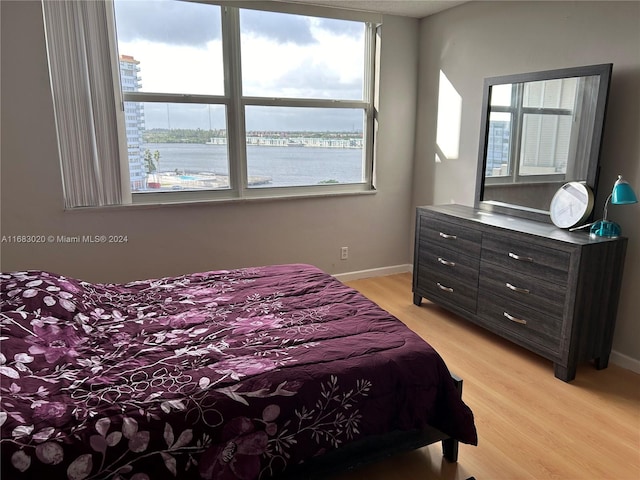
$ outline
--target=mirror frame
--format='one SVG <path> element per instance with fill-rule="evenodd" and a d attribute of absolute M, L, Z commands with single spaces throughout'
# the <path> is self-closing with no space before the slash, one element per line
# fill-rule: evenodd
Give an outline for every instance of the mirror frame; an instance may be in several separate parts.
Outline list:
<path fill-rule="evenodd" d="M 610 81 L 613 63 L 593 65 L 526 73 L 485 78 L 484 82 L 480 131 L 480 140 L 474 206 L 480 210 L 505 214 L 544 222 L 551 223 L 550 213 L 544 211 L 510 203 L 488 202 L 483 201 L 485 181 L 486 156 L 488 145 L 491 88 L 496 85 L 520 83 L 576 77 L 591 76 L 600 76 L 600 81 L 598 87 L 592 140 L 587 167 L 586 183 L 592 190 L 595 197 L 600 167 L 599 160 L 600 156 Z"/>

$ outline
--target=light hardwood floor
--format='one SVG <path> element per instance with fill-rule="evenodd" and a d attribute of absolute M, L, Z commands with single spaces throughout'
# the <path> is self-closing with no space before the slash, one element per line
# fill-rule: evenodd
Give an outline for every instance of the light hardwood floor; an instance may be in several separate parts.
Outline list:
<path fill-rule="evenodd" d="M 449 464 L 442 458 L 440 445 L 436 444 L 339 476 L 334 480 L 463 480 L 471 476 L 479 480 L 518 479 L 585 479 L 640 480 L 640 375 L 611 364 L 607 369 L 597 371 L 589 364 L 580 365 L 574 382 L 567 384 L 555 378 L 551 362 L 510 343 L 424 300 L 421 308 L 412 304 L 411 274 L 403 274 L 346 282 L 351 286 L 400 319 L 432 345 L 442 356 L 452 372 L 463 378 L 463 398 L 474 412 L 480 444 L 476 447 L 461 444 L 458 464 Z"/>

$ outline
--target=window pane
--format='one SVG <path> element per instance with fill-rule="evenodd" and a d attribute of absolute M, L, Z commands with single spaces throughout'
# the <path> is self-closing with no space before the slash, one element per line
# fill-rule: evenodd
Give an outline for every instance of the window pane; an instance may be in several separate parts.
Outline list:
<path fill-rule="evenodd" d="M 538 175 L 561 174 L 566 173 L 571 137 L 572 117 L 568 115 L 525 114 L 523 118 L 522 145 L 520 160 L 520 175 Z"/>
<path fill-rule="evenodd" d="M 229 188 L 229 169 L 225 113 L 225 107 L 218 105 L 156 103 L 125 102 L 126 126 L 132 191 L 137 193 L 184 190 L 213 190 Z"/>
<path fill-rule="evenodd" d="M 512 94 L 512 84 L 504 84 L 502 85 L 495 85 L 491 87 L 491 97 L 490 104 L 493 106 L 511 106 Z"/>
<path fill-rule="evenodd" d="M 575 102 L 578 82 L 579 78 L 566 78 L 564 79 L 558 79 L 534 82 L 528 82 L 524 84 L 524 92 L 523 107 L 546 108 L 559 108 L 571 110 L 575 109 Z"/>
<path fill-rule="evenodd" d="M 511 117 L 510 113 L 491 112 L 489 120 L 489 130 L 487 147 L 485 176 L 492 177 L 506 176 L 510 175 L 510 159 Z"/>
<path fill-rule="evenodd" d="M 142 80 L 135 91 L 161 93 L 200 94 L 224 95 L 224 85 L 220 6 L 164 0 L 147 0 L 143 1 L 123 0 L 115 0 L 115 13 L 119 55 L 134 58 Z M 123 90 L 126 91 L 127 83 L 123 82 Z"/>
<path fill-rule="evenodd" d="M 288 14 L 247 10 L 240 10 L 240 19 L 243 89 L 243 95 L 291 98 L 321 98 L 362 100 L 365 68 L 365 23 L 361 22 L 319 18 Z"/>
<path fill-rule="evenodd" d="M 338 109 L 271 107 L 249 106 L 246 110 L 247 134 L 247 163 L 250 187 L 308 186 L 313 185 L 347 183 L 364 183 L 366 174 L 363 139 L 364 111 L 360 109 Z"/>

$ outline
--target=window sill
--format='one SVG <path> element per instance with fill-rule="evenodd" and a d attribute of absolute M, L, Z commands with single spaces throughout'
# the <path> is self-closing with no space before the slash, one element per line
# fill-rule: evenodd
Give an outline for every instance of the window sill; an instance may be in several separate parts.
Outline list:
<path fill-rule="evenodd" d="M 136 200 L 132 203 L 126 204 L 104 206 L 68 208 L 64 211 L 71 213 L 105 211 L 158 208 L 169 207 L 180 207 L 231 204 L 244 204 L 305 199 L 314 199 L 351 196 L 374 195 L 378 192 L 375 188 L 360 189 L 338 190 L 333 189 L 322 192 L 318 191 L 310 192 L 301 192 L 300 189 L 295 189 L 284 194 L 280 193 L 276 196 L 272 191 L 261 194 L 252 192 L 250 196 L 238 197 L 223 196 L 213 197 L 205 197 L 187 199 L 190 195 L 186 192 L 181 194 L 180 198 L 176 198 L 177 194 L 170 192 L 163 194 L 136 194 L 136 196 L 149 197 L 148 201 Z"/>

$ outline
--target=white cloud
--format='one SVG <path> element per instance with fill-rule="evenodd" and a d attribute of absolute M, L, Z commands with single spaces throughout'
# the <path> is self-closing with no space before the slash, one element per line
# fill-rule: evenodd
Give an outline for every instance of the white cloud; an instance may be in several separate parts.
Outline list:
<path fill-rule="evenodd" d="M 141 91 L 161 93 L 200 94 L 211 94 L 222 95 L 224 90 L 222 50 L 220 41 L 211 41 L 206 44 L 206 48 L 183 45 L 170 45 L 144 40 L 129 42 L 121 42 L 119 46 L 119 54 L 124 55 L 130 55 L 140 62 L 140 73 L 142 85 Z"/>
<path fill-rule="evenodd" d="M 253 96 L 335 98 L 345 98 L 354 99 L 353 84 L 359 85 L 359 90 L 355 99 L 361 99 L 364 67 L 364 47 L 362 39 L 357 39 L 344 35 L 336 35 L 323 29 L 314 28 L 313 32 L 318 42 L 313 44 L 301 45 L 287 43 L 283 44 L 275 41 L 249 34 L 242 35 L 242 63 L 245 94 Z M 341 89 L 350 93 L 340 93 Z"/>

